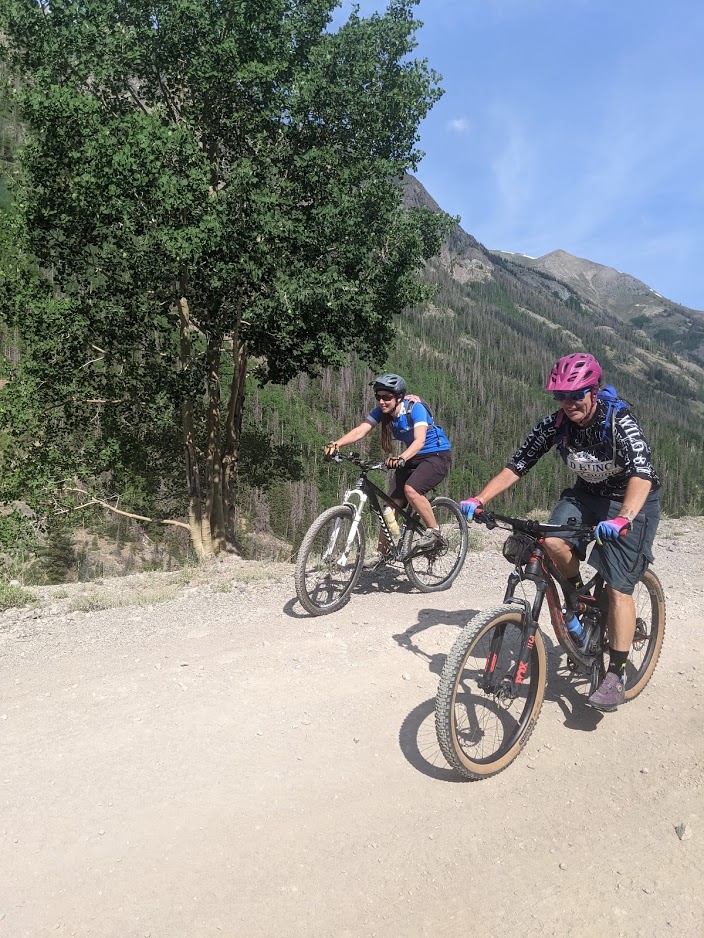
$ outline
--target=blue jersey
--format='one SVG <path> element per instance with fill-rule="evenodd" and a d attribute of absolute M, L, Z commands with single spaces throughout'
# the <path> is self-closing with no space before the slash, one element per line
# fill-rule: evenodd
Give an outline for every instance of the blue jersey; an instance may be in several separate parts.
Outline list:
<path fill-rule="evenodd" d="M 427 429 L 425 443 L 417 456 L 427 455 L 449 450 L 452 446 L 442 428 L 434 423 L 431 415 L 425 406 L 420 402 L 414 403 L 403 400 L 398 416 L 393 418 L 391 422 L 392 435 L 396 439 L 404 443 L 407 448 L 414 440 L 414 427 L 424 425 Z M 374 426 L 382 421 L 382 409 L 377 405 L 365 419 Z"/>

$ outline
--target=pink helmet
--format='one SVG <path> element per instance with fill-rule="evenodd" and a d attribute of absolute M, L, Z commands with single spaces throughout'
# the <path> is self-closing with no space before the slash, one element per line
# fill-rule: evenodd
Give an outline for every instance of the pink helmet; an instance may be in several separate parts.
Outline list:
<path fill-rule="evenodd" d="M 556 391 L 565 392 L 584 389 L 588 387 L 597 386 L 602 375 L 602 370 L 599 364 L 592 355 L 585 353 L 574 353 L 559 359 L 553 366 L 544 389 L 551 392 Z"/>

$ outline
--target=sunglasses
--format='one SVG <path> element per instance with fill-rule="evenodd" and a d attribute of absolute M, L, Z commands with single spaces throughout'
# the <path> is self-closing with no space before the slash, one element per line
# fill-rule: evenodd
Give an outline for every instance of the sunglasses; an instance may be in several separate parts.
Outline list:
<path fill-rule="evenodd" d="M 385 393 L 375 393 L 375 397 L 377 401 L 382 401 L 387 402 L 395 400 L 395 396 L 393 394 Z"/>
<path fill-rule="evenodd" d="M 585 388 L 571 392 L 553 392 L 553 397 L 555 401 L 561 402 L 568 400 L 575 402 L 582 402 L 591 388 Z"/>

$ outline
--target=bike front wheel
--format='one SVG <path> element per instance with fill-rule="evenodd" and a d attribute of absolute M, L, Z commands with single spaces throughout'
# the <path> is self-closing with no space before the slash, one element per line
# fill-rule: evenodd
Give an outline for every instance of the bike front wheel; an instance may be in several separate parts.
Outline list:
<path fill-rule="evenodd" d="M 360 575 L 364 558 L 365 536 L 363 526 L 355 522 L 355 514 L 351 506 L 341 505 L 330 508 L 315 520 L 306 534 L 299 549 L 294 577 L 297 596 L 302 606 L 312 615 L 323 615 L 339 610 L 348 602 Z"/>
<path fill-rule="evenodd" d="M 409 528 L 405 533 L 401 550 L 406 574 L 411 584 L 424 593 L 448 589 L 459 573 L 465 560 L 468 546 L 468 536 L 467 523 L 456 502 L 446 497 L 437 497 L 430 502 L 441 533 L 441 539 L 437 547 L 422 552 L 418 551 L 417 544 L 419 536 L 415 530 Z"/>
<path fill-rule="evenodd" d="M 470 779 L 483 779 L 501 772 L 517 757 L 531 735 L 543 703 L 547 670 L 545 649 L 540 632 L 536 632 L 527 667 L 522 683 L 515 683 L 514 678 L 519 665 L 524 633 L 522 612 L 514 606 L 504 605 L 475 617 L 459 635 L 445 662 L 436 699 L 435 717 L 437 738 L 444 757 L 460 774 Z"/>

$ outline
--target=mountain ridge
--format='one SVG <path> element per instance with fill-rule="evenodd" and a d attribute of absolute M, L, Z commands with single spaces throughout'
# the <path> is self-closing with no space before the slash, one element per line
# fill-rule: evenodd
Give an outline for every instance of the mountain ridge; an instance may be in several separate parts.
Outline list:
<path fill-rule="evenodd" d="M 603 309 L 651 337 L 670 345 L 674 350 L 687 354 L 704 364 L 704 311 L 693 309 L 666 298 L 652 287 L 633 276 L 615 268 L 573 255 L 561 248 L 536 258 L 504 251 L 489 252 L 502 257 L 508 262 L 530 269 L 540 270 L 552 276 L 575 291 L 583 302 Z"/>
<path fill-rule="evenodd" d="M 573 255 L 559 248 L 540 257 L 487 248 L 458 224 L 452 230 L 440 254 L 440 261 L 459 282 L 480 281 L 492 278 L 497 267 L 502 267 L 529 288 L 543 291 L 548 283 L 551 291 L 561 302 L 578 303 L 588 312 L 620 323 L 649 340 L 700 367 L 704 367 L 704 311 L 695 310 L 667 299 L 651 287 L 629 274 L 599 263 Z M 404 184 L 406 205 L 426 207 L 432 211 L 442 210 L 417 179 L 409 175 Z"/>

